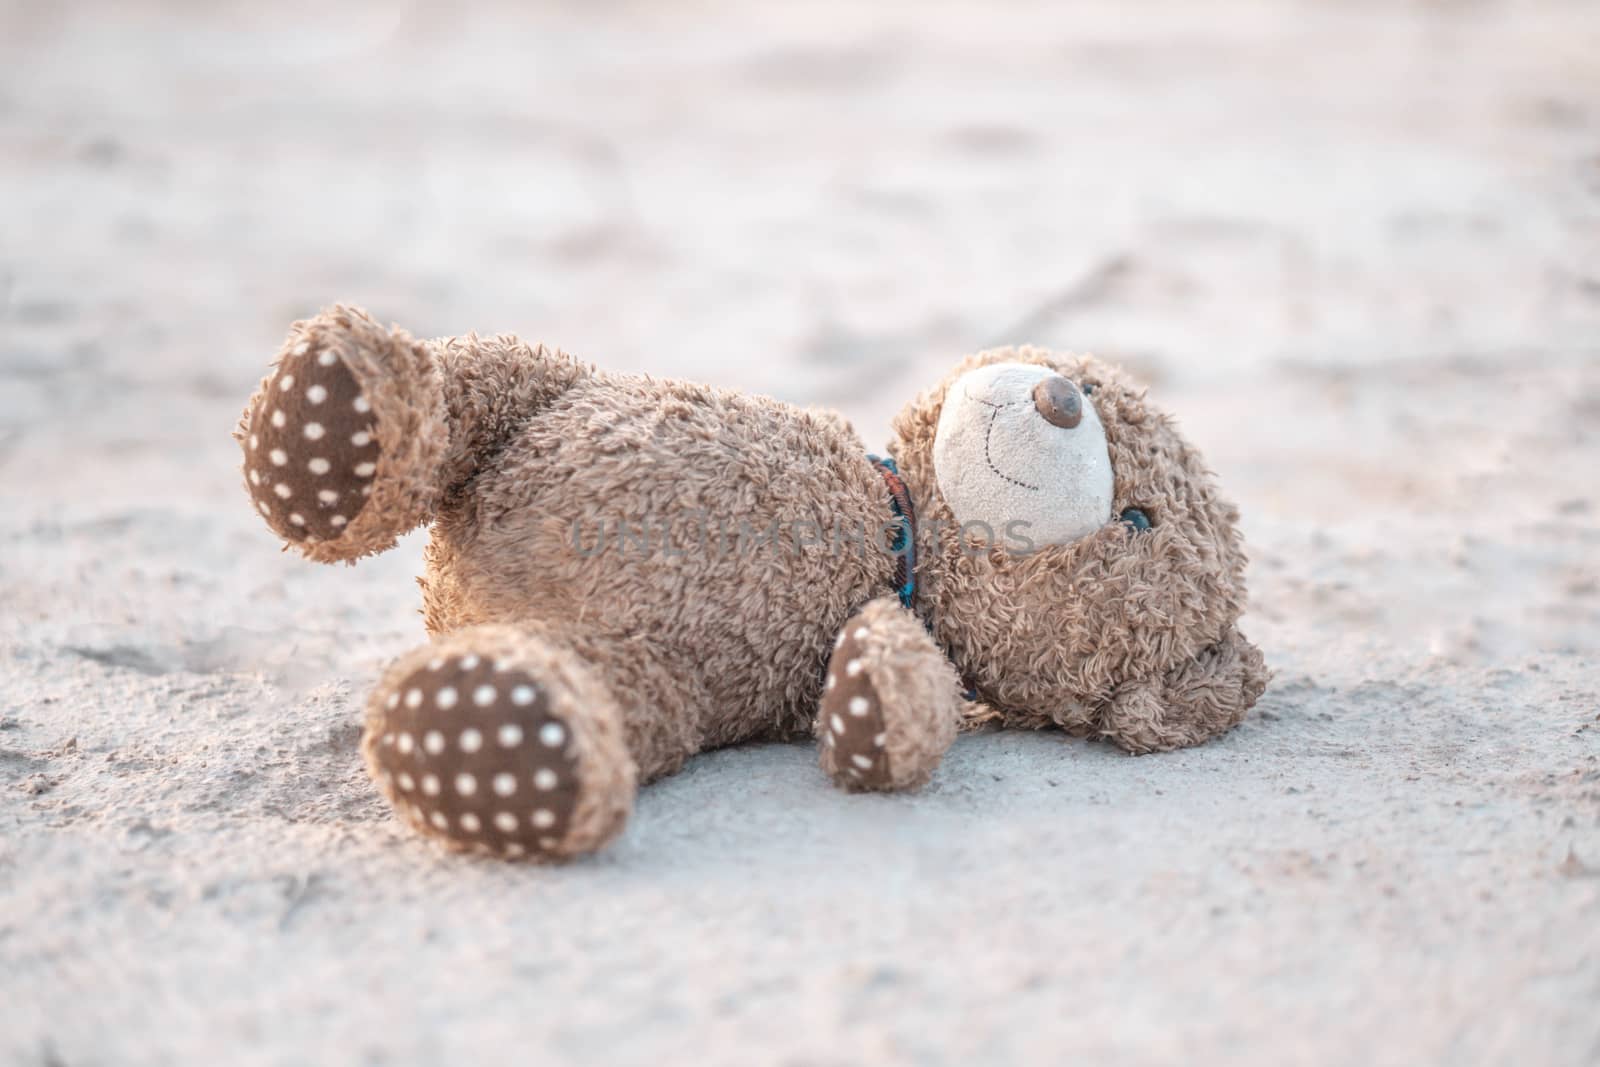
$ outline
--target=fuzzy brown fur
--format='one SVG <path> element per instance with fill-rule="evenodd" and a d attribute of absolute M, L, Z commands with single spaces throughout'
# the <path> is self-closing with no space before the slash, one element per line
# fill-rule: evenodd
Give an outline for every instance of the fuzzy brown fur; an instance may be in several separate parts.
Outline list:
<path fill-rule="evenodd" d="M 1237 516 L 1173 425 L 1110 366 L 1021 348 L 977 355 L 899 414 L 892 449 L 918 511 L 919 592 L 914 614 L 888 595 L 896 561 L 880 544 L 891 515 L 885 483 L 842 418 L 696 384 L 606 373 L 508 336 L 417 342 L 345 306 L 293 327 L 275 368 L 240 420 L 247 484 L 274 531 L 314 561 L 352 560 L 384 549 L 417 524 L 433 524 L 421 586 L 431 644 L 405 656 L 383 676 L 369 703 L 364 752 L 385 793 L 412 825 L 455 846 L 544 859 L 594 850 L 621 828 L 636 785 L 674 771 L 695 752 L 748 739 L 819 734 L 824 768 L 844 788 L 902 789 L 927 781 L 964 717 L 1106 737 L 1135 753 L 1196 743 L 1238 722 L 1267 680 L 1259 653 L 1234 628 L 1245 599 Z M 1094 387 L 1115 474 L 1116 509 L 1142 507 L 1154 528 L 1139 534 L 1114 521 L 1084 539 L 1027 555 L 965 550 L 933 475 L 932 444 L 944 393 L 960 371 L 998 360 L 1041 363 Z M 299 382 L 343 367 L 352 374 L 379 450 L 362 505 L 334 537 L 309 536 L 261 486 L 275 468 L 252 439 Z M 420 796 L 396 783 L 480 777 L 508 787 L 506 811 L 460 807 L 489 803 L 486 794 Z M 318 444 L 292 432 L 317 412 L 295 400 L 282 431 L 291 472 L 318 461 Z M 571 808 L 551 813 L 522 803 L 535 778 Z M 478 742 L 482 725 L 502 724 L 518 742 L 495 750 Z M 544 750 L 525 742 L 542 725 L 560 745 Z M 957 673 L 976 686 L 984 704 L 963 703 Z"/>
<path fill-rule="evenodd" d="M 1234 627 L 1245 606 L 1244 557 L 1236 507 L 1222 498 L 1200 455 L 1178 434 L 1175 424 L 1117 369 L 1088 357 L 1058 357 L 1036 348 L 998 349 L 972 356 L 895 418 L 893 452 L 915 497 L 920 522 L 921 589 L 939 641 L 982 697 L 1010 726 L 1058 725 L 1075 734 L 1101 736 L 1136 754 L 1198 743 L 1237 723 L 1262 692 L 1268 677 L 1258 651 Z M 1106 433 L 1115 479 L 1113 515 L 1133 506 L 1147 513 L 1154 528 L 1138 534 L 1116 521 L 1077 541 L 1017 557 L 1002 550 L 964 551 L 959 526 L 937 491 L 932 460 L 934 434 L 946 390 L 963 372 L 997 361 L 1040 364 L 1089 387 Z M 1160 693 L 1160 698 L 1134 698 L 1133 692 Z M 1218 705 L 1217 693 L 1233 694 Z"/>

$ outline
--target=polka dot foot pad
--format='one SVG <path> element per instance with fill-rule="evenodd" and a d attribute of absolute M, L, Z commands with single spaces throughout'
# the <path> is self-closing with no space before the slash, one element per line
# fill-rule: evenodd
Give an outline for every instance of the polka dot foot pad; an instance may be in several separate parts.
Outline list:
<path fill-rule="evenodd" d="M 368 501 L 379 458 L 375 413 L 352 372 L 331 348 L 316 348 L 310 340 L 300 340 L 280 360 L 276 371 L 253 403 L 244 442 L 246 480 L 256 506 L 276 534 L 295 543 L 338 539 Z"/>
<path fill-rule="evenodd" d="M 824 757 L 825 767 L 840 784 L 856 789 L 884 789 L 890 786 L 889 756 L 885 747 L 886 731 L 882 702 L 866 666 L 865 643 L 870 633 L 867 626 L 852 622 L 841 638 L 831 659 L 820 710 L 819 732 L 826 750 Z"/>
<path fill-rule="evenodd" d="M 576 755 L 569 726 L 550 710 L 549 696 L 539 681 L 524 671 L 471 654 L 437 658 L 409 675 L 383 699 L 383 718 L 370 743 L 378 783 L 401 817 L 423 832 L 446 839 L 455 846 L 514 858 L 557 855 L 577 802 L 580 785 Z"/>

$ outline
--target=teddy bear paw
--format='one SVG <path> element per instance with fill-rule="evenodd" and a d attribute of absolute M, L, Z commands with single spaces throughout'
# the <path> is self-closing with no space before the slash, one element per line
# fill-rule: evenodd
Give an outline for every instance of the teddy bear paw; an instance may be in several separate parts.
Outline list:
<path fill-rule="evenodd" d="M 511 858 L 554 859 L 595 850 L 618 830 L 631 804 L 633 777 L 624 752 L 597 739 L 573 704 L 573 694 L 530 663 L 467 652 L 434 656 L 393 677 L 373 698 L 364 747 L 372 774 L 398 814 L 415 829 L 454 848 Z"/>
<path fill-rule="evenodd" d="M 925 784 L 955 736 L 959 699 L 954 672 L 917 619 L 896 605 L 873 603 L 850 621 L 838 639 L 829 665 L 815 729 L 822 743 L 821 764 L 836 784 L 850 790 L 897 790 Z"/>

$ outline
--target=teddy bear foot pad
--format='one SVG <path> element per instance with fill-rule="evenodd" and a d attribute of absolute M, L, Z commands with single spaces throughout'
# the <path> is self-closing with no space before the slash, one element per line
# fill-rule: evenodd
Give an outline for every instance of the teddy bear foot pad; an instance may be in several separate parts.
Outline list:
<path fill-rule="evenodd" d="M 869 635 L 868 627 L 862 625 L 845 630 L 831 664 L 821 710 L 823 743 L 829 751 L 834 773 L 846 787 L 864 789 L 887 789 L 892 783 L 886 746 L 887 735 L 881 699 L 866 667 L 863 645 Z"/>
<path fill-rule="evenodd" d="M 577 794 L 576 759 L 569 749 L 569 728 L 550 712 L 546 692 L 532 677 L 522 671 L 496 672 L 492 663 L 470 655 L 438 659 L 404 679 L 384 700 L 389 720 L 378 741 L 376 753 L 382 786 L 404 818 L 418 827 L 465 845 L 514 856 L 529 852 L 554 853 L 569 825 Z"/>
<path fill-rule="evenodd" d="M 610 837 L 614 812 L 625 814 L 631 803 L 632 779 L 602 765 L 617 756 L 583 735 L 587 724 L 573 711 L 579 697 L 559 677 L 517 657 L 465 651 L 435 653 L 422 661 L 422 651 L 400 662 L 371 700 L 364 747 L 373 776 L 403 822 L 454 849 L 512 858 L 551 859 L 588 851 Z M 596 836 L 597 813 L 604 829 Z"/>

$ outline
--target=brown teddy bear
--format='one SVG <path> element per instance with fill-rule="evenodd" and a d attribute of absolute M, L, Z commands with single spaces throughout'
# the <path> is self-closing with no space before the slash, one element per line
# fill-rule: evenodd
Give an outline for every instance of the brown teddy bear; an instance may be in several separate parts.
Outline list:
<path fill-rule="evenodd" d="M 622 828 L 638 784 L 674 772 L 691 754 L 744 740 L 817 734 L 823 769 L 844 789 L 897 790 L 925 783 L 964 722 L 1059 728 L 1140 753 L 1198 743 L 1238 723 L 1268 679 L 1259 651 L 1235 628 L 1246 598 L 1237 517 L 1195 451 L 1117 370 L 1095 360 L 1018 347 L 973 355 L 896 417 L 889 460 L 871 457 L 841 417 L 691 383 L 603 373 L 560 353 L 507 336 L 418 341 L 347 306 L 296 324 L 238 427 L 248 491 L 271 530 L 311 560 L 350 561 L 388 549 L 407 530 L 432 523 L 421 590 L 430 642 L 393 663 L 369 698 L 363 750 L 370 772 L 405 821 L 452 846 L 513 857 L 560 858 L 599 849 Z"/>

